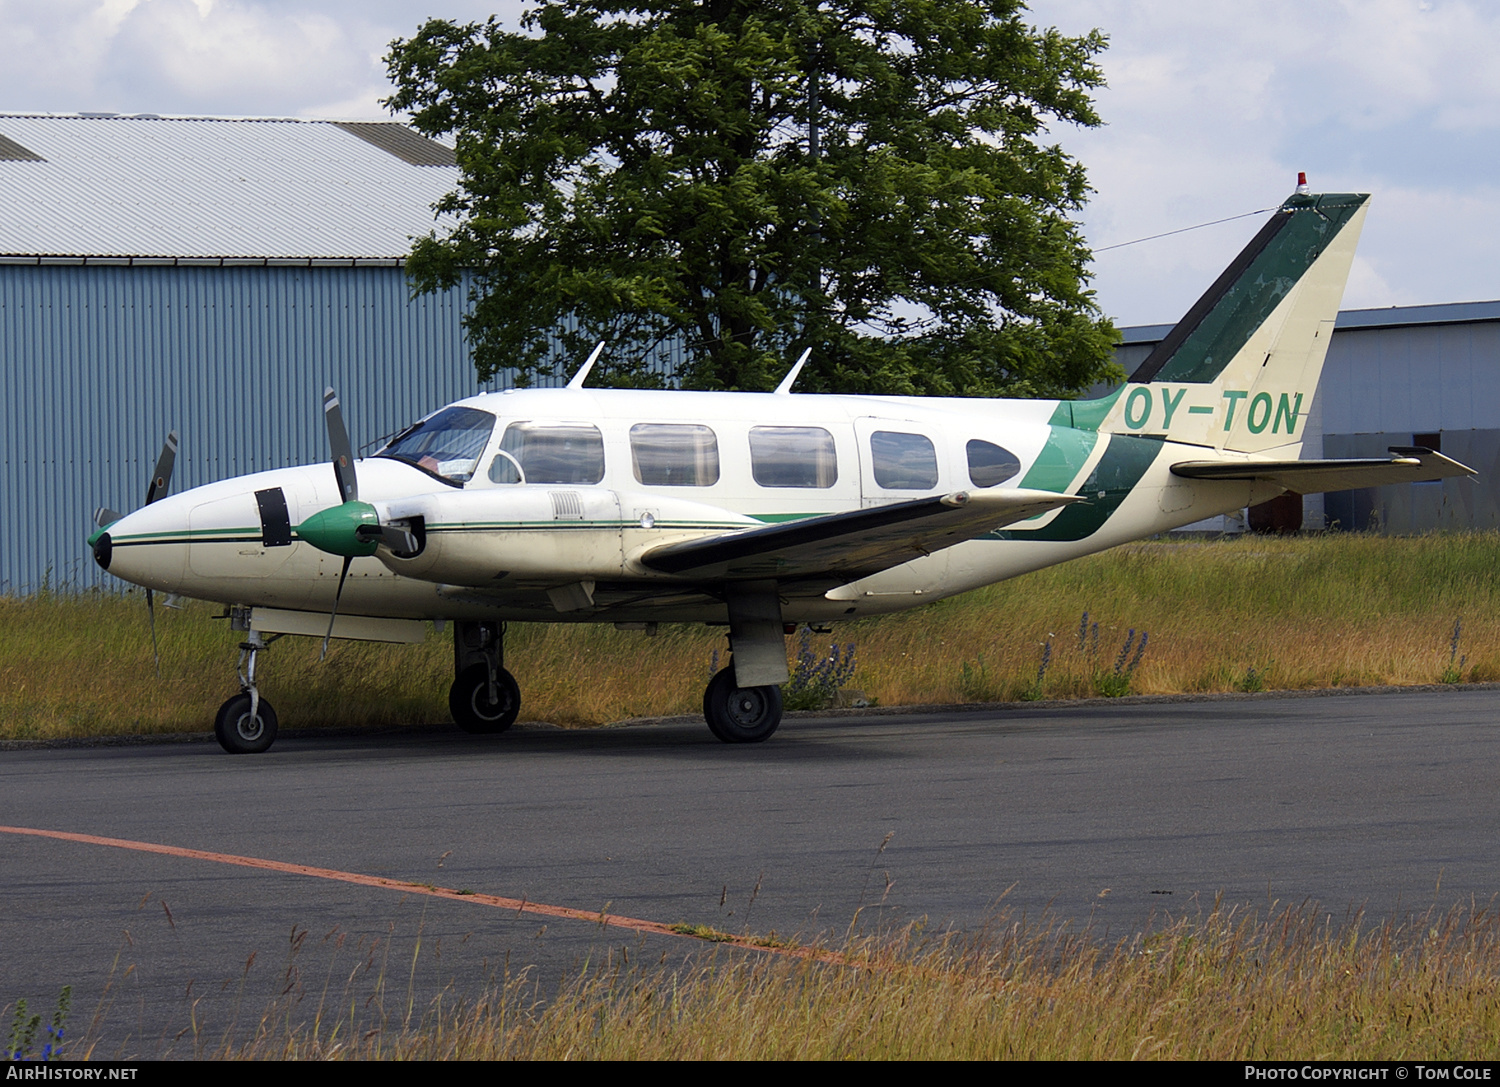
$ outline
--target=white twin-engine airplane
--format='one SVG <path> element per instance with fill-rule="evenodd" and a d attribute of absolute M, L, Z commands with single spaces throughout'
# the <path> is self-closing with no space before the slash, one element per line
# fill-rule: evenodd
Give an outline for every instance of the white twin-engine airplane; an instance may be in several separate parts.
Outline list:
<path fill-rule="evenodd" d="M 256 473 L 165 497 L 177 438 L 170 437 L 143 508 L 126 516 L 101 509 L 90 545 L 100 567 L 151 590 L 225 603 L 241 632 L 240 691 L 218 710 L 215 734 L 228 752 L 264 752 L 275 739 L 278 718 L 256 687 L 256 654 L 280 634 L 419 642 L 430 620 L 455 625 L 454 720 L 469 733 L 503 732 L 517 717 L 521 697 L 502 655 L 507 622 L 607 622 L 650 631 L 658 621 L 726 625 L 731 661 L 706 688 L 703 713 L 722 742 L 762 742 L 778 728 L 788 667 L 784 636 L 794 627 L 902 610 L 1291 492 L 1310 493 L 1471 474 L 1466 467 L 1424 448 L 1394 448 L 1390 459 L 1305 461 L 1296 459 L 1369 198 L 1362 194 L 1310 195 L 1298 190 L 1119 391 L 1087 402 L 791 394 L 801 361 L 773 394 L 591 390 L 582 386 L 598 350 L 565 388 L 484 393 L 446 407 L 400 433 L 372 458 L 355 461 L 335 394 L 324 394 L 333 464 Z"/>

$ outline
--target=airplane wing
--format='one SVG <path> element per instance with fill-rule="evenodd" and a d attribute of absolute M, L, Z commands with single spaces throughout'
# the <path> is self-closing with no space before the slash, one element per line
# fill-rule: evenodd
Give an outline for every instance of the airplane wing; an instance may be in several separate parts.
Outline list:
<path fill-rule="evenodd" d="M 1017 489 L 999 489 L 980 492 L 960 492 L 743 530 L 655 547 L 639 556 L 644 565 L 659 572 L 714 580 L 791 579 L 833 575 L 841 582 L 862 578 L 1082 499 L 1052 492 Z"/>
<path fill-rule="evenodd" d="M 1475 474 L 1471 468 L 1424 447 L 1390 447 L 1391 458 L 1274 461 L 1206 460 L 1181 462 L 1171 466 L 1172 475 L 1191 479 L 1271 482 L 1291 491 L 1303 494 L 1373 487 L 1402 483 L 1424 482 Z"/>

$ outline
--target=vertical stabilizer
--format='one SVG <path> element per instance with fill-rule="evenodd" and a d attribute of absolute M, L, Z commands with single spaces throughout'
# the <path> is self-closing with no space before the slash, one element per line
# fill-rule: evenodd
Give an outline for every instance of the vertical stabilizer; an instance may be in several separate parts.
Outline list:
<path fill-rule="evenodd" d="M 1164 436 L 1173 441 L 1245 452 L 1277 451 L 1295 457 L 1315 392 L 1370 197 L 1365 194 L 1295 194 L 1291 196 L 1129 379 L 1127 384 L 1093 409 L 1103 416 L 1098 429 L 1113 433 Z M 1074 416 L 1087 415 L 1082 403 L 1073 404 Z"/>

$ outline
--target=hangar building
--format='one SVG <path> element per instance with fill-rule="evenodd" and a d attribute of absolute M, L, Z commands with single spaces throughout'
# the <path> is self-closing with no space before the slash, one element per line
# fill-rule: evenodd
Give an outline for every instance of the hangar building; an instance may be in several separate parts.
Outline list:
<path fill-rule="evenodd" d="M 0 115 L 0 512 L 0 593 L 28 592 L 47 584 L 76 588 L 107 583 L 84 547 L 93 508 L 103 504 L 126 512 L 142 503 L 156 456 L 171 429 L 182 439 L 173 490 L 252 471 L 328 458 L 320 397 L 327 384 L 339 389 L 354 440 L 360 446 L 478 388 L 460 326 L 463 290 L 411 298 L 402 265 L 413 238 L 434 229 L 432 206 L 458 178 L 452 151 L 398 124 L 68 115 Z"/>

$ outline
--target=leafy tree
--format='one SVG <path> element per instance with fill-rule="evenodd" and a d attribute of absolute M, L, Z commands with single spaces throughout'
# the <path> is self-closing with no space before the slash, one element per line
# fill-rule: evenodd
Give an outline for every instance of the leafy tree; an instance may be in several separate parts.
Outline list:
<path fill-rule="evenodd" d="M 546 368 L 557 331 L 573 358 L 604 338 L 616 363 L 602 377 L 617 384 L 648 383 L 647 364 L 673 341 L 686 345 L 685 388 L 770 389 L 803 345 L 815 350 L 801 389 L 970 395 L 1064 395 L 1108 374 L 1115 333 L 1087 290 L 1089 254 L 1070 218 L 1089 192 L 1082 166 L 1057 147 L 1040 143 L 1049 122 L 1098 125 L 1088 92 L 1103 81 L 1093 59 L 1106 45 L 1098 31 L 1077 39 L 1028 27 L 1020 0 L 560 0 L 526 13 L 522 32 L 434 20 L 390 47 L 391 109 L 409 113 L 417 130 L 456 142 L 461 187 L 438 206 L 458 219 L 450 234 L 417 240 L 408 267 L 418 290 L 452 287 L 472 273 L 474 308 L 467 321 L 481 378 L 515 365 L 524 384 Z"/>

